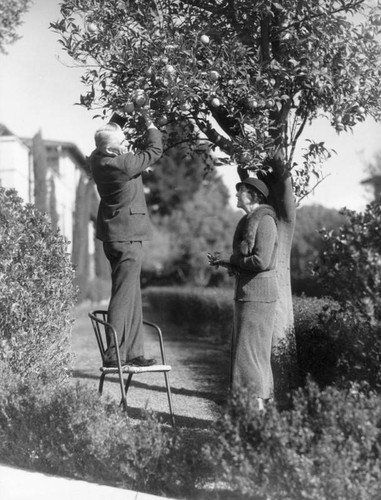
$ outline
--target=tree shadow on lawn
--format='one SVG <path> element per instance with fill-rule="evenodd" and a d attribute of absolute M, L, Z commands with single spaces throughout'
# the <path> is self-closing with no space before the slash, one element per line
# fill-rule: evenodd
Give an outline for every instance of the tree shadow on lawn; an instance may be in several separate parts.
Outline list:
<path fill-rule="evenodd" d="M 184 396 L 194 397 L 198 397 L 212 401 L 217 402 L 219 401 L 218 395 L 214 392 L 205 392 L 193 390 L 192 389 L 180 388 L 171 387 L 171 393 Z M 130 388 L 134 387 L 144 389 L 165 393 L 166 393 L 166 387 L 137 381 L 132 379 L 130 386 Z M 90 379 L 99 381 L 99 376 L 88 372 L 87 370 L 74 370 L 70 373 L 72 377 L 78 379 Z M 119 385 L 119 378 L 116 376 L 107 377 L 107 381 Z"/>
<path fill-rule="evenodd" d="M 187 416 L 176 414 L 176 408 L 174 408 L 175 413 L 176 427 L 206 428 L 210 428 L 210 420 L 201 418 Z M 198 397 L 215 401 L 215 394 L 206 394 L 195 391 L 191 391 L 186 389 L 171 389 L 172 394 L 174 394 L 191 397 Z M 128 405 L 127 417 L 138 420 L 144 420 L 147 416 L 147 409 Z M 166 388 L 137 381 L 131 381 L 130 389 L 135 388 L 159 392 L 165 394 L 166 394 Z M 170 416 L 169 412 L 157 411 L 149 410 L 149 413 L 154 414 L 157 419 L 163 423 L 171 424 Z M 97 380 L 100 378 L 95 375 L 77 370 L 72 372 L 73 378 L 80 379 L 88 379 Z M 119 386 L 119 379 L 116 377 L 109 377 L 106 381 Z M 122 406 L 120 411 L 123 411 Z"/>

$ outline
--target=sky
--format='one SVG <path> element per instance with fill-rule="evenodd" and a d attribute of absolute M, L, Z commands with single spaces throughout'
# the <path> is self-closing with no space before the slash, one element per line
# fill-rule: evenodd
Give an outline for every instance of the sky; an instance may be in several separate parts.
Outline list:
<path fill-rule="evenodd" d="M 85 155 L 89 155 L 93 148 L 93 138 L 95 130 L 100 126 L 101 120 L 91 118 L 95 113 L 75 104 L 85 89 L 80 80 L 82 70 L 74 66 L 58 42 L 58 36 L 49 29 L 49 23 L 59 19 L 59 0 L 34 0 L 29 12 L 24 15 L 24 24 L 17 30 L 22 39 L 7 47 L 7 55 L 0 54 L 0 122 L 18 136 L 32 138 L 40 129 L 44 139 L 74 142 Z M 356 126 L 353 133 L 337 134 L 325 119 L 314 123 L 306 131 L 304 136 L 314 140 L 325 141 L 327 146 L 338 152 L 326 164 L 323 171 L 327 177 L 301 205 L 314 203 L 337 209 L 344 207 L 361 211 L 372 198 L 371 191 L 360 182 L 368 177 L 366 168 L 369 163 L 374 163 L 377 155 L 381 153 L 381 125 L 368 118 L 365 122 Z M 232 206 L 235 204 L 234 187 L 238 179 L 235 169 L 231 167 L 219 167 L 218 171 L 222 176 L 232 195 Z"/>

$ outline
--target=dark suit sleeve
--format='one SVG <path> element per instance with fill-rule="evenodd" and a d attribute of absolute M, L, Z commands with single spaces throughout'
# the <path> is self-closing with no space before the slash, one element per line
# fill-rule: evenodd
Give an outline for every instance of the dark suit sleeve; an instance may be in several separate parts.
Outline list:
<path fill-rule="evenodd" d="M 237 254 L 233 254 L 230 259 L 231 264 L 233 265 L 249 271 L 260 272 L 268 270 L 270 266 L 277 235 L 276 223 L 272 217 L 265 215 L 258 226 L 255 244 L 251 255 L 245 256 Z"/>
<path fill-rule="evenodd" d="M 162 155 L 162 134 L 158 129 L 154 128 L 148 129 L 148 133 L 146 149 L 142 152 L 138 154 L 128 153 L 117 157 L 117 163 L 127 174 L 131 178 L 139 174 L 159 160 Z"/>

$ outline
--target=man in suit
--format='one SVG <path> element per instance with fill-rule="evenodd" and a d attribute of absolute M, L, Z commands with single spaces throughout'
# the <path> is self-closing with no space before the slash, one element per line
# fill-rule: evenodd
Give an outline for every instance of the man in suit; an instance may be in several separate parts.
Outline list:
<path fill-rule="evenodd" d="M 127 151 L 126 139 L 121 126 L 120 117 L 114 115 L 110 122 L 96 131 L 95 136 L 96 148 L 90 156 L 90 164 L 92 173 L 100 198 L 96 230 L 96 237 L 102 241 L 105 254 L 110 263 L 112 287 L 108 313 L 108 322 L 112 324 L 118 335 L 122 363 L 137 366 L 150 366 L 157 362 L 153 359 L 145 359 L 144 354 L 144 347 L 140 282 L 142 254 L 142 242 L 151 239 L 152 230 L 143 189 L 142 172 L 159 160 L 162 154 L 162 135 L 150 119 L 148 110 L 141 107 L 140 111 L 147 127 L 146 149 L 136 154 Z M 107 345 L 105 366 L 116 366 L 116 355 L 112 337 L 107 331 Z"/>

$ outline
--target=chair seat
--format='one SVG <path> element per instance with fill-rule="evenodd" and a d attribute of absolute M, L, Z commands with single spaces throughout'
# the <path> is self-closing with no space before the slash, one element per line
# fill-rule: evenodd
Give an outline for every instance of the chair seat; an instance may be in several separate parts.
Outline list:
<path fill-rule="evenodd" d="M 141 367 L 129 365 L 122 366 L 122 373 L 130 373 L 137 374 L 135 373 L 156 372 L 166 372 L 171 371 L 171 365 L 161 365 L 157 364 L 152 366 Z M 110 373 L 118 373 L 118 367 L 101 367 L 99 371 Z"/>

